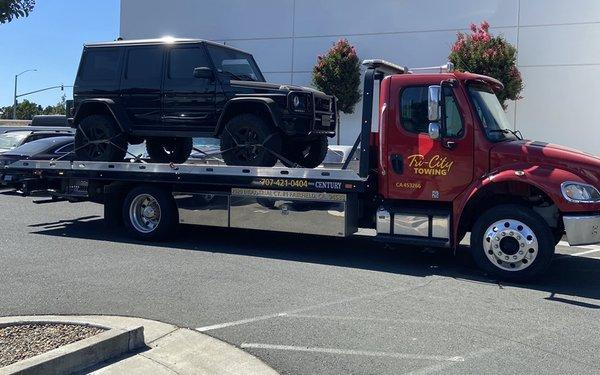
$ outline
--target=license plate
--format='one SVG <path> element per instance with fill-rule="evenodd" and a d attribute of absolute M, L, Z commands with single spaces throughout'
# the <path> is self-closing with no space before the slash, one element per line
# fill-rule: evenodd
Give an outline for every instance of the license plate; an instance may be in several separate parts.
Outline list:
<path fill-rule="evenodd" d="M 322 126 L 328 128 L 330 127 L 331 123 L 331 116 L 327 115 L 322 115 Z"/>

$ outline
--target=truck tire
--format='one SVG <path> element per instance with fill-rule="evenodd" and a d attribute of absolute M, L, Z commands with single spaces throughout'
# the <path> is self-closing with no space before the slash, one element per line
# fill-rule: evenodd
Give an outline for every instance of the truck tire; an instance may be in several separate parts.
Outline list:
<path fill-rule="evenodd" d="M 172 196 L 168 191 L 152 186 L 140 186 L 130 191 L 125 198 L 122 213 L 124 222 L 130 233 L 140 239 L 148 241 L 158 241 L 166 239 L 173 234 L 178 221 L 178 211 L 174 200 Z"/>
<path fill-rule="evenodd" d="M 151 160 L 151 161 L 159 163 L 184 163 L 188 160 L 193 148 L 193 138 L 157 138 L 155 139 L 148 139 L 146 142 L 146 149 Z"/>
<path fill-rule="evenodd" d="M 328 140 L 326 136 L 320 136 L 319 138 L 306 143 L 296 144 L 291 145 L 288 155 L 290 160 L 291 161 L 305 168 L 317 168 L 324 160 L 328 151 Z"/>
<path fill-rule="evenodd" d="M 226 124 L 221 137 L 220 145 L 223 159 L 227 165 L 252 166 L 273 167 L 277 162 L 278 158 L 273 152 L 280 155 L 282 147 L 281 135 L 268 123 L 262 118 L 253 114 L 243 114 L 234 117 Z"/>
<path fill-rule="evenodd" d="M 75 135 L 74 148 L 78 160 L 100 161 L 115 162 L 123 160 L 126 154 L 127 146 L 127 141 L 125 136 L 120 130 L 112 117 L 105 115 L 91 115 L 84 118 L 78 125 Z"/>
<path fill-rule="evenodd" d="M 531 209 L 520 205 L 508 204 L 494 207 L 485 212 L 475 223 L 472 230 L 470 242 L 472 255 L 477 265 L 485 271 L 502 279 L 512 281 L 525 281 L 540 275 L 549 266 L 554 254 L 554 236 L 549 226 L 541 216 Z"/>

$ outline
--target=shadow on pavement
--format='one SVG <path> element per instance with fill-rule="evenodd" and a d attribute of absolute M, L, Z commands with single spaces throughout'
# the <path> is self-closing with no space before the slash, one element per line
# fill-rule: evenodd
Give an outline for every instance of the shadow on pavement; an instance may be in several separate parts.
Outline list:
<path fill-rule="evenodd" d="M 99 216 L 87 216 L 74 220 L 64 220 L 30 225 L 36 234 L 87 239 L 128 244 L 144 244 L 151 252 L 153 247 L 169 248 L 183 250 L 240 255 L 328 265 L 423 277 L 433 275 L 448 277 L 464 281 L 498 285 L 499 289 L 506 285 L 548 292 L 547 300 L 589 308 L 600 308 L 599 304 L 571 300 L 568 296 L 600 300 L 600 259 L 562 255 L 556 257 L 546 274 L 533 282 L 522 284 L 504 284 L 487 276 L 477 269 L 468 254 L 468 247 L 461 247 L 456 256 L 446 249 L 428 249 L 384 244 L 363 236 L 348 238 L 337 238 L 317 236 L 181 225 L 175 238 L 169 242 L 149 243 L 133 239 L 124 231 L 107 228 Z"/>

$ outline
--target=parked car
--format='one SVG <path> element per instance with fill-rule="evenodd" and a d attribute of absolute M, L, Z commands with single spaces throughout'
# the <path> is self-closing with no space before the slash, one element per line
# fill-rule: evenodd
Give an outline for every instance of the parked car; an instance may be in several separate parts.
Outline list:
<path fill-rule="evenodd" d="M 11 150 L 27 143 L 45 138 L 65 136 L 66 135 L 70 135 L 74 133 L 72 129 L 66 128 L 67 129 L 55 130 L 19 130 L 7 131 L 1 134 L 0 135 L 0 154 Z"/>
<path fill-rule="evenodd" d="M 193 147 L 192 137 L 219 137 L 223 160 L 229 165 L 274 166 L 280 155 L 304 167 L 313 168 L 321 164 L 327 151 L 328 137 L 334 137 L 337 118 L 337 106 L 335 98 L 310 88 L 267 83 L 252 55 L 240 50 L 204 40 L 176 39 L 155 40 L 131 40 L 85 45 L 74 87 L 74 100 L 75 114 L 71 125 L 76 129 L 76 146 L 79 160 L 118 161 L 124 159 L 126 143 L 139 144 L 145 140 L 148 153 L 152 160 L 158 162 L 185 162 L 190 155 Z M 112 139 L 101 152 L 88 141 Z"/>

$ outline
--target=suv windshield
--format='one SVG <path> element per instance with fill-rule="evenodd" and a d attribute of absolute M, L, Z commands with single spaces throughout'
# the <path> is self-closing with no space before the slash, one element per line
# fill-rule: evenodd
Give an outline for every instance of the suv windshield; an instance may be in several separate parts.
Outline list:
<path fill-rule="evenodd" d="M 30 133 L 28 130 L 24 132 L 8 132 L 0 135 L 0 149 L 11 149 L 19 146 L 22 142 Z"/>
<path fill-rule="evenodd" d="M 230 76 L 231 79 L 249 81 L 259 81 L 264 82 L 265 80 L 253 58 L 252 55 L 228 48 L 223 48 L 209 44 L 207 47 L 216 69 L 219 73 L 223 73 Z"/>
<path fill-rule="evenodd" d="M 513 140 L 518 138 L 514 134 L 511 126 L 502 107 L 493 91 L 487 86 L 478 84 L 468 85 L 469 94 L 474 106 L 479 119 L 486 133 L 487 138 L 495 142 L 506 140 Z"/>

